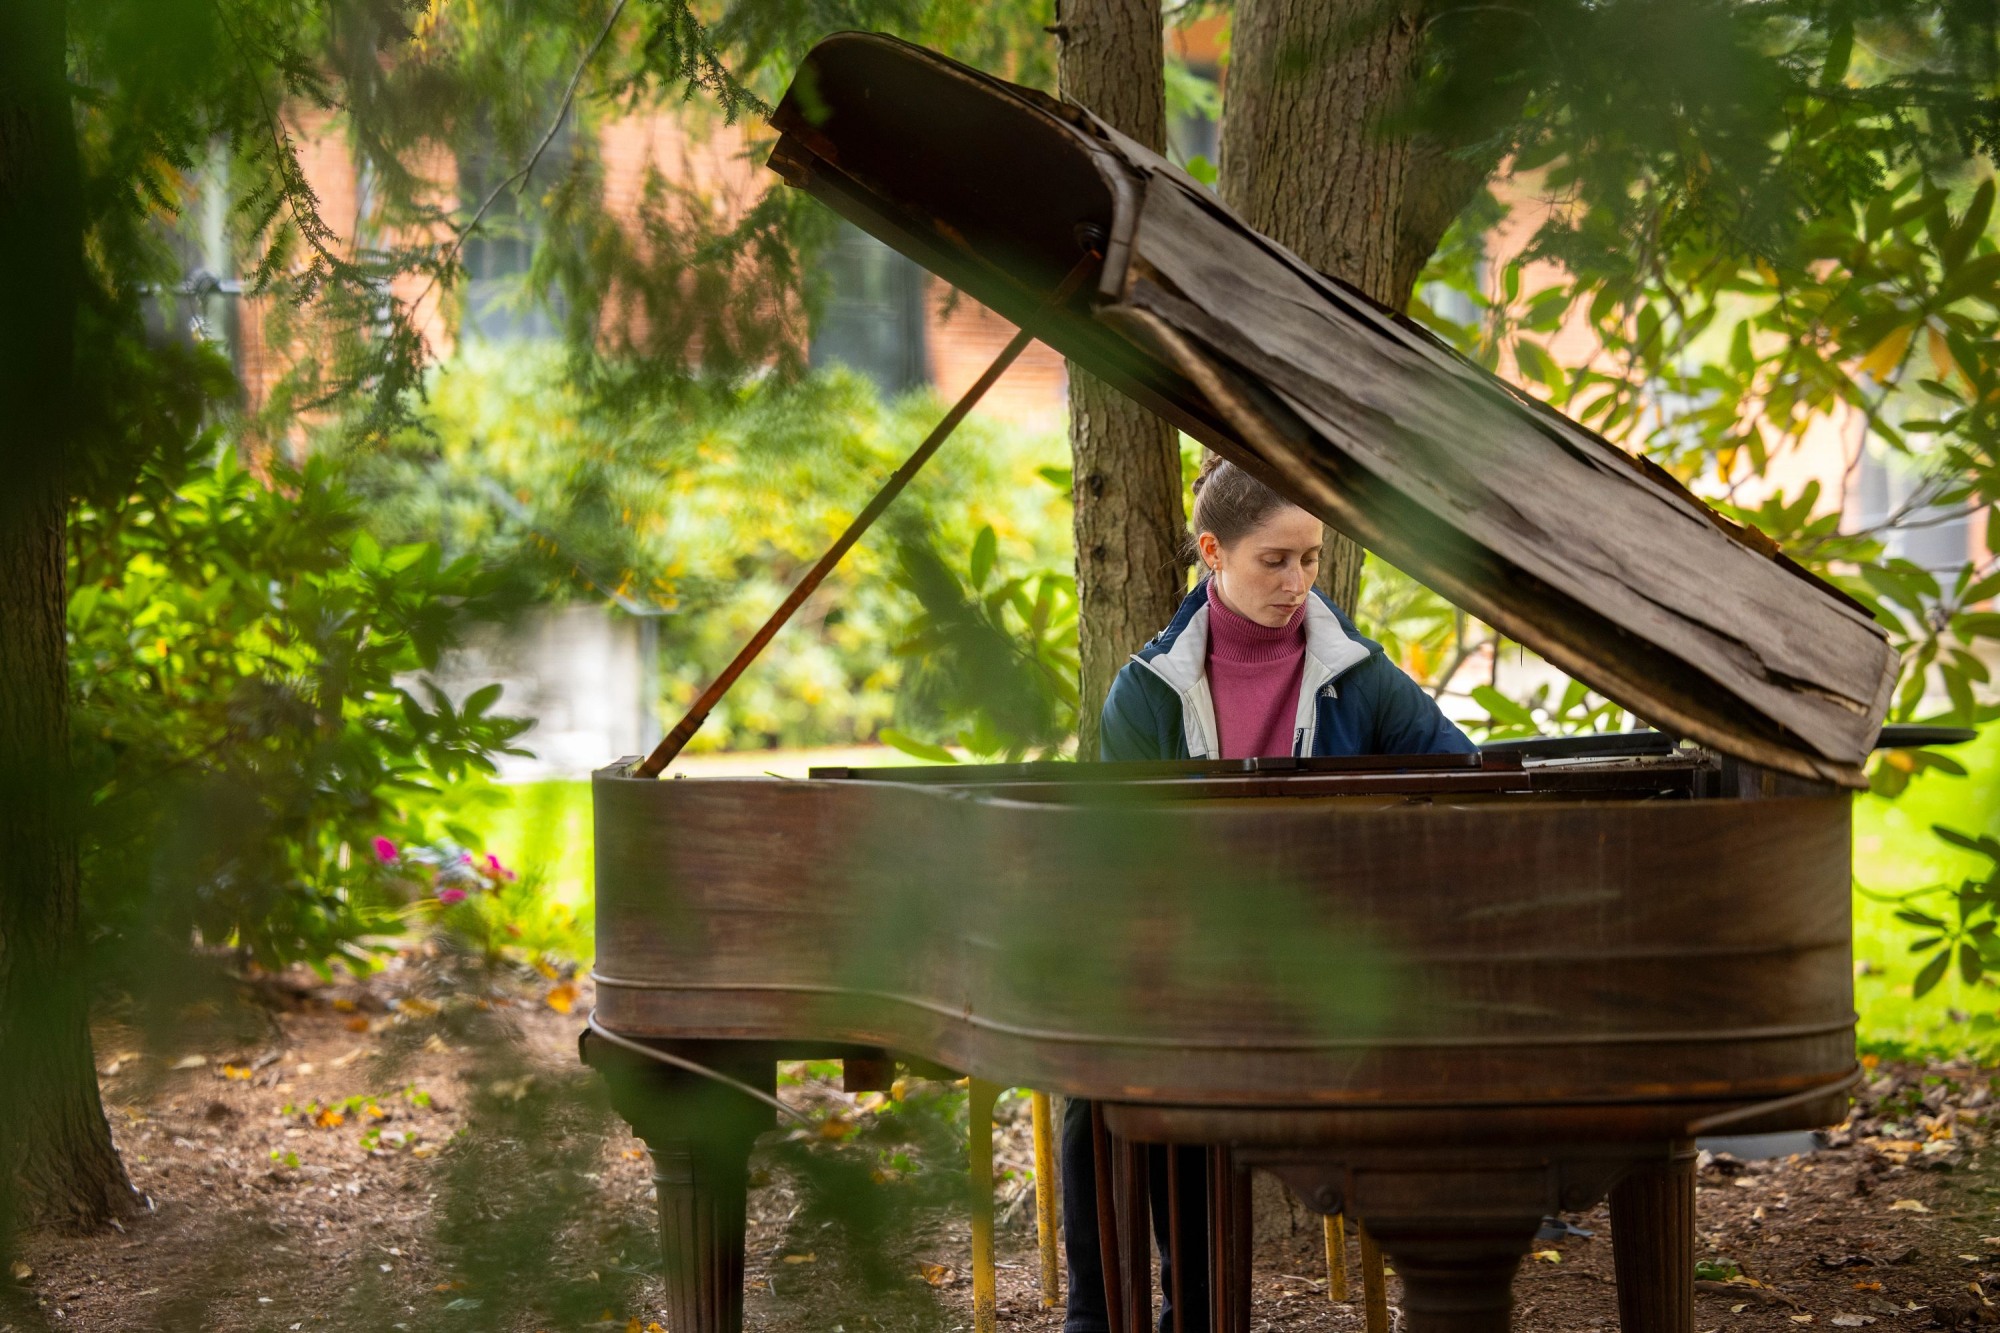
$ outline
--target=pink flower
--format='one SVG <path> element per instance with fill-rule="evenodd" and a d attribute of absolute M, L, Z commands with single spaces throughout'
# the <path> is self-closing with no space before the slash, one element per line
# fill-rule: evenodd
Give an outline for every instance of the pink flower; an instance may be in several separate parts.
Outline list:
<path fill-rule="evenodd" d="M 398 849 L 395 843 L 388 838 L 378 836 L 373 841 L 373 849 L 379 860 L 384 863 L 392 863 L 397 859 Z"/>
<path fill-rule="evenodd" d="M 515 874 L 501 863 L 495 854 L 487 853 L 485 857 L 488 874 L 496 878 L 502 878 L 511 881 L 516 878 Z"/>
<path fill-rule="evenodd" d="M 437 894 L 438 902 L 447 905 L 454 905 L 465 900 L 468 895 L 466 889 L 459 887 L 446 887 L 439 889 Z"/>

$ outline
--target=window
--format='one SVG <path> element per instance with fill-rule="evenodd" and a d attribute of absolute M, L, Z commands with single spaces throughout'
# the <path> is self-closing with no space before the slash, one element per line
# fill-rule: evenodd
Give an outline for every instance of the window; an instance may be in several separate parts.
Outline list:
<path fill-rule="evenodd" d="M 817 368 L 839 363 L 872 380 L 885 396 L 899 394 L 928 382 L 925 330 L 925 272 L 919 265 L 843 220 L 837 238 L 822 258 L 830 276 L 830 293 L 810 341 L 810 363 Z"/>
<path fill-rule="evenodd" d="M 459 206 L 468 219 L 492 196 L 476 230 L 466 240 L 459 256 L 464 270 L 462 337 L 501 341 L 549 338 L 558 334 L 557 316 L 539 294 L 529 292 L 524 284 L 542 228 L 537 201 L 542 190 L 565 169 L 576 147 L 568 117 L 541 157 L 524 190 L 517 181 L 494 190 L 519 168 L 486 138 L 458 158 Z"/>

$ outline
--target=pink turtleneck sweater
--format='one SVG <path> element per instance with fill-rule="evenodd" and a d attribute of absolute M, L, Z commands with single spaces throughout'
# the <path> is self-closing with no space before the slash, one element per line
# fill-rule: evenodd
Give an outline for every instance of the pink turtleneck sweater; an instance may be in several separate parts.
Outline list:
<path fill-rule="evenodd" d="M 1306 643 L 1303 604 L 1283 627 L 1269 628 L 1237 613 L 1222 603 L 1212 577 L 1206 585 L 1209 614 L 1208 675 L 1215 710 L 1221 756 L 1226 759 L 1290 756 L 1293 752 L 1297 707 Z"/>

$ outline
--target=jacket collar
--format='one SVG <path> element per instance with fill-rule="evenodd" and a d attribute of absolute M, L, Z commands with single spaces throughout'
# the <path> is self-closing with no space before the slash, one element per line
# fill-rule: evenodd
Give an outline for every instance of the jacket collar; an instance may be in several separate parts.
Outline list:
<path fill-rule="evenodd" d="M 1170 624 L 1133 656 L 1180 695 L 1189 756 L 1209 759 L 1219 752 L 1218 734 L 1206 669 L 1209 632 L 1206 578 L 1183 601 Z M 1316 587 L 1306 605 L 1307 643 L 1295 732 L 1295 754 L 1309 754 L 1316 730 L 1318 696 L 1340 676 L 1383 648 L 1362 634 Z"/>

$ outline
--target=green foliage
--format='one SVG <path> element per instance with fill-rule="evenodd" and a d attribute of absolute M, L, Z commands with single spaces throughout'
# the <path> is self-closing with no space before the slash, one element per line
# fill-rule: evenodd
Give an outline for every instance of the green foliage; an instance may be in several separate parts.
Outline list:
<path fill-rule="evenodd" d="M 894 651 L 908 663 L 897 702 L 899 714 L 917 719 L 932 735 L 949 731 L 948 742 L 981 759 L 1008 762 L 1055 756 L 1076 733 L 1078 650 L 1077 599 L 1073 575 L 1048 569 L 1007 577 L 997 575 L 998 540 L 990 524 L 976 535 L 963 571 L 956 570 L 930 541 L 911 535 L 902 540 L 896 583 L 912 595 L 921 609 Z M 884 731 L 883 739 L 916 757 L 937 762 L 951 761 L 952 752 L 897 731 Z"/>
<path fill-rule="evenodd" d="M 235 946 L 265 965 L 366 957 L 368 937 L 399 928 L 403 899 L 385 862 L 370 851 L 375 838 L 422 844 L 452 831 L 442 794 L 492 765 L 527 724 L 494 711 L 500 689 L 492 685 L 457 704 L 411 679 L 434 665 L 468 616 L 491 609 L 493 583 L 469 558 L 446 562 L 434 545 L 381 546 L 361 525 L 355 504 L 323 459 L 295 470 L 274 464 L 268 483 L 250 475 L 222 443 L 213 463 L 180 477 L 149 467 L 120 506 L 82 505 L 73 516 L 70 621 L 76 752 L 93 804 L 86 872 L 88 917 L 103 947 L 139 966 L 162 944 L 178 949 L 191 928 L 210 944 Z"/>
<path fill-rule="evenodd" d="M 1937 913 L 1907 904 L 1896 912 L 1897 919 L 1919 930 L 1920 936 L 1908 946 L 1912 954 L 1929 955 L 1913 982 L 1913 996 L 1921 998 L 1933 990 L 1954 967 L 1965 986 L 1978 985 L 1987 971 L 2000 966 L 2000 943 L 1994 936 L 2000 929 L 2000 840 L 1985 834 L 1971 835 L 1940 825 L 1932 829 L 1941 840 L 1979 855 L 1987 861 L 1989 873 L 1983 878 L 1967 878 L 1952 890 L 1938 889 L 1910 896 L 1916 899 L 1946 892 L 1950 902 Z M 1988 1030 L 1994 1026 L 1989 1015 Z"/>
<path fill-rule="evenodd" d="M 523 598 L 608 600 L 638 611 L 672 611 L 658 620 L 663 682 L 662 719 L 670 723 L 740 646 L 934 422 L 939 407 L 928 393 L 885 404 L 865 381 L 844 372 L 817 374 L 788 386 L 756 385 L 608 409 L 569 379 L 555 350 L 512 347 L 504 358 L 471 350 L 438 371 L 419 425 L 344 455 L 345 473 L 365 500 L 371 528 L 386 544 L 439 536 L 449 558 L 470 554 L 509 572 Z M 864 742 L 893 719 L 905 662 L 891 647 L 906 636 L 913 603 L 894 583 L 900 567 L 880 528 L 853 551 L 695 736 L 696 750 Z M 1063 496 L 1037 476 L 1065 457 L 1061 439 L 974 419 L 896 502 L 891 520 L 932 525 L 944 542 L 969 541 L 983 527 L 1036 568 L 1066 560 L 1068 525 Z"/>

